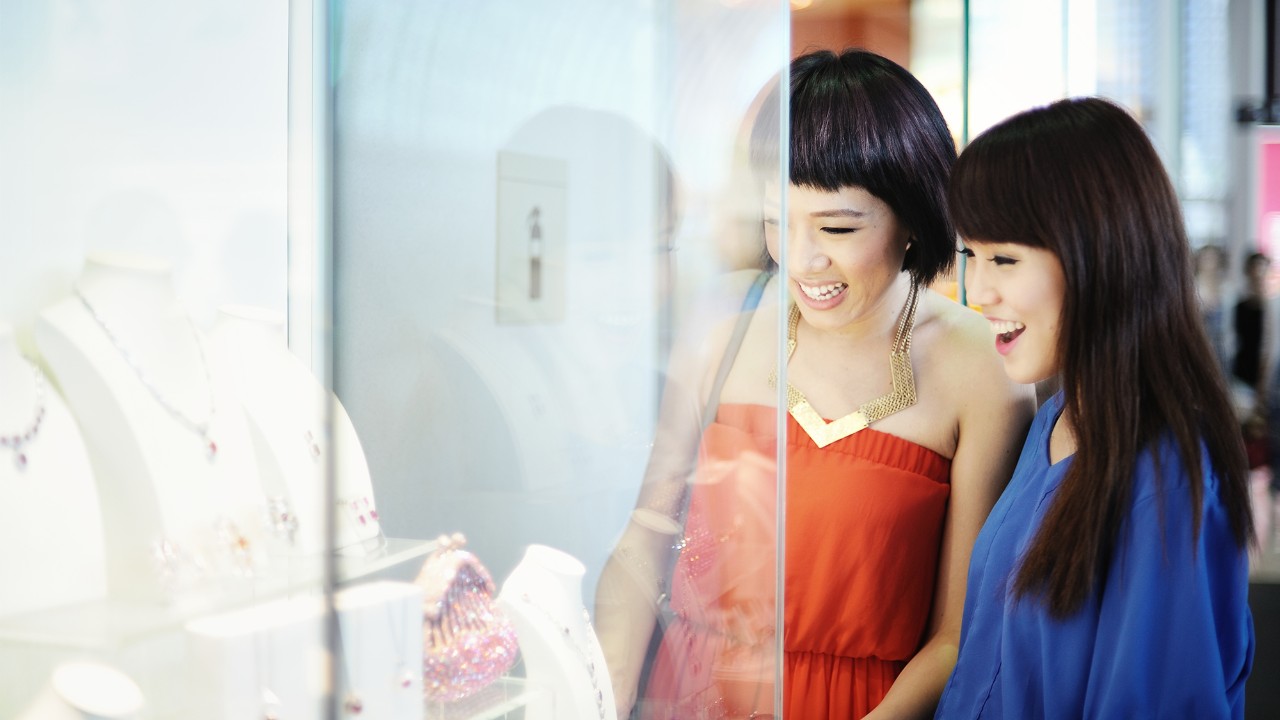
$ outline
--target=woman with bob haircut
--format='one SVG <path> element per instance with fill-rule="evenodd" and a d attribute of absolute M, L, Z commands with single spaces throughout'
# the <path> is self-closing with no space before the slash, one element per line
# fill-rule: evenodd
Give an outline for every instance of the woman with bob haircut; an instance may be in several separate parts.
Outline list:
<path fill-rule="evenodd" d="M 595 618 L 621 716 L 671 719 L 784 717 L 802 719 L 931 716 L 955 658 L 969 548 L 1007 479 L 1034 411 L 1033 391 L 1005 378 L 980 315 L 927 288 L 954 260 L 955 234 L 946 213 L 945 187 L 956 150 L 943 118 L 929 93 L 905 69 L 876 54 L 854 50 L 805 54 L 792 62 L 790 76 L 790 183 L 779 184 L 779 89 L 774 86 L 752 128 L 753 166 L 763 185 L 763 232 L 770 270 L 745 271 L 737 280 L 732 307 L 739 308 L 752 280 L 767 282 L 758 307 L 686 342 L 675 357 L 637 507 L 599 581 Z M 788 327 L 783 667 L 775 667 L 777 534 L 775 519 L 779 326 Z M 705 432 L 699 415 L 713 389 L 736 319 L 749 321 Z M 641 682 L 660 592 L 669 592 L 673 616 Z M 674 535 L 680 549 L 669 589 L 661 572 Z M 782 681 L 783 707 L 774 707 L 775 676 Z M 786 227 L 786 276 L 777 273 Z"/>
<path fill-rule="evenodd" d="M 1040 407 L 1009 485 L 986 521 L 973 549 L 958 662 L 937 710 L 938 718 L 1241 718 L 1255 644 L 1248 602 L 1247 550 L 1252 534 L 1245 455 L 1223 376 L 1201 321 L 1179 201 L 1154 148 L 1139 124 L 1122 108 L 1100 98 L 1066 99 L 1015 115 L 983 133 L 963 151 L 952 176 L 948 198 L 968 262 L 966 286 L 990 324 L 1007 373 L 1015 382 L 1034 383 L 1056 376 L 1062 389 Z"/>

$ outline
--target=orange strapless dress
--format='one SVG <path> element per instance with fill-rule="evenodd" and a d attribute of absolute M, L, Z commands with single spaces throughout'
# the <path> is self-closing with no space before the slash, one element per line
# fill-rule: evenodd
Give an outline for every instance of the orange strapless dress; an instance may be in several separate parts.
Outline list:
<path fill-rule="evenodd" d="M 869 428 L 820 449 L 788 414 L 784 666 L 779 673 L 774 658 L 776 578 L 776 408 L 726 404 L 704 434 L 699 467 L 685 527 L 685 545 L 673 575 L 671 603 L 678 619 L 667 629 L 640 701 L 641 717 L 657 720 L 708 720 L 774 716 L 774 678 L 782 677 L 787 720 L 861 718 L 879 703 L 903 667 L 922 644 L 931 605 L 947 498 L 950 461 L 927 448 Z"/>

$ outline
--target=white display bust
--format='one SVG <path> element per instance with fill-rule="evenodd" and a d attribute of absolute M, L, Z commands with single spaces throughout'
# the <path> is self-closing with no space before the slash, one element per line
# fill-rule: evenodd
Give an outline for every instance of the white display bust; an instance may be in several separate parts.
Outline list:
<path fill-rule="evenodd" d="M 201 586 L 213 576 L 222 581 L 251 574 L 261 563 L 264 502 L 251 441 L 242 410 L 206 351 L 204 340 L 175 296 L 169 265 L 146 257 L 96 255 L 88 258 L 73 295 L 41 311 L 34 328 L 37 344 L 82 430 L 101 497 L 110 595 L 117 597 L 176 597 L 183 589 Z"/>
<path fill-rule="evenodd" d="M 0 482 L 7 510 L 0 525 L 0 546 L 8 549 L 0 555 L 0 573 L 5 589 L 0 594 L 0 616 L 72 604 L 103 597 L 106 593 L 106 576 L 102 526 L 97 492 L 86 450 L 77 425 L 54 387 L 37 367 L 19 352 L 11 326 L 0 322 L 0 450 Z"/>
<path fill-rule="evenodd" d="M 246 306 L 223 306 L 210 336 L 211 347 L 221 366 L 226 367 L 247 418 L 257 453 L 263 488 L 269 498 L 283 497 L 299 521 L 294 547 L 301 553 L 319 553 L 323 547 L 323 503 L 324 461 L 332 449 L 336 490 L 335 547 L 345 554 L 358 554 L 379 547 L 382 536 L 366 457 L 349 416 L 338 401 L 288 348 L 283 317 L 269 310 Z M 326 414 L 332 412 L 333 443 L 328 440 Z"/>
<path fill-rule="evenodd" d="M 571 555 L 547 546 L 534 544 L 528 547 L 523 558 L 504 583 L 499 595 L 499 603 L 514 625 L 529 682 L 551 690 L 549 701 L 530 703 L 525 718 L 531 720 L 617 720 L 612 686 L 603 655 L 582 600 L 582 581 L 586 567 Z"/>
<path fill-rule="evenodd" d="M 144 704 L 142 692 L 130 678 L 112 667 L 96 663 L 78 661 L 59 665 L 52 674 L 49 681 L 31 705 L 18 716 L 16 720 L 132 720 L 137 717 Z"/>

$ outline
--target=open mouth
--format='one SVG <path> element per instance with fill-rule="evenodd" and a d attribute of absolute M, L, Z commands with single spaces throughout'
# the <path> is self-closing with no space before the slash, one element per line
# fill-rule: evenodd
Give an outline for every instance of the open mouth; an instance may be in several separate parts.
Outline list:
<path fill-rule="evenodd" d="M 998 342 L 1005 344 L 1010 343 L 1025 331 L 1026 327 L 1021 323 L 1006 321 L 993 321 L 992 326 L 997 336 Z"/>
<path fill-rule="evenodd" d="M 817 301 L 824 301 L 836 297 L 849 286 L 844 283 L 836 283 L 812 286 L 797 283 L 804 294 L 811 299 Z"/>

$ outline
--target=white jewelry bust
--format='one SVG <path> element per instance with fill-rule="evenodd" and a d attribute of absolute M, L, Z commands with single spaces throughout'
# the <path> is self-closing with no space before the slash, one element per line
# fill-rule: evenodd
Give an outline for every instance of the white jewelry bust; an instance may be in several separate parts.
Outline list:
<path fill-rule="evenodd" d="M 142 692 L 132 679 L 112 667 L 97 663 L 79 661 L 62 664 L 55 668 L 48 682 L 30 706 L 17 716 L 17 720 L 135 720 L 144 704 Z"/>
<path fill-rule="evenodd" d="M 257 454 L 263 488 L 268 498 L 284 497 L 300 522 L 294 546 L 299 553 L 319 553 L 323 548 L 322 504 L 325 459 L 332 450 L 336 488 L 335 547 L 344 554 L 358 554 L 378 547 L 382 537 L 367 461 L 354 427 L 343 406 L 288 349 L 283 316 L 268 310 L 247 306 L 225 306 L 220 309 L 209 341 L 221 367 L 226 367 L 248 421 Z M 332 440 L 327 439 L 326 412 L 332 412 Z"/>
<path fill-rule="evenodd" d="M 534 544 L 528 547 L 523 558 L 503 584 L 497 600 L 514 625 L 529 682 L 552 691 L 549 699 L 529 704 L 525 718 L 532 720 L 617 720 L 613 689 L 603 655 L 582 600 L 582 581 L 586 567 L 571 555 L 547 546 Z"/>
<path fill-rule="evenodd" d="M 175 296 L 168 263 L 143 257 L 96 255 L 88 259 L 73 295 L 41 311 L 35 326 L 36 341 L 82 430 L 102 501 L 109 593 L 116 597 L 175 597 L 185 587 L 199 585 L 211 575 L 225 580 L 250 574 L 260 565 L 264 503 L 251 441 L 241 408 L 205 350 L 205 341 Z"/>
<path fill-rule="evenodd" d="M 106 595 L 106 576 L 102 526 L 97 490 L 80 430 L 56 390 L 35 364 L 20 353 L 11 325 L 0 323 L 0 443 L 0 485 L 6 499 L 0 517 L 0 546 L 8 550 L 0 554 L 0 573 L 5 589 L 0 594 L 0 616 L 79 603 Z"/>

